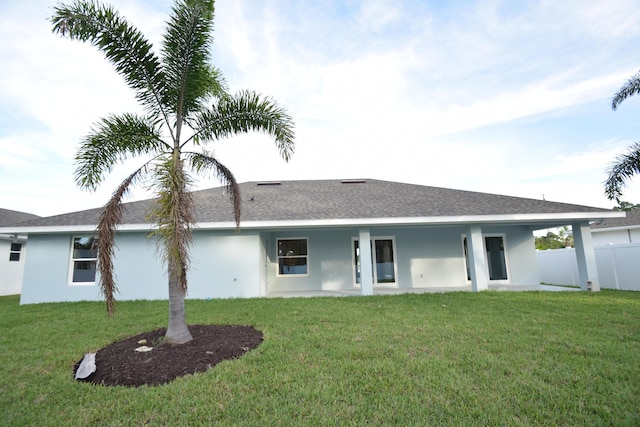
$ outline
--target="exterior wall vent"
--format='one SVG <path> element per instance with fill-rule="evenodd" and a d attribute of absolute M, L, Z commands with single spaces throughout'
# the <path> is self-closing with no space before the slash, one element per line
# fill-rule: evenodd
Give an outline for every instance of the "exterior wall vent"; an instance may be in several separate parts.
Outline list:
<path fill-rule="evenodd" d="M 359 184 L 366 183 L 366 180 L 364 179 L 345 179 L 347 180 L 342 180 L 341 183 L 346 184 Z"/>

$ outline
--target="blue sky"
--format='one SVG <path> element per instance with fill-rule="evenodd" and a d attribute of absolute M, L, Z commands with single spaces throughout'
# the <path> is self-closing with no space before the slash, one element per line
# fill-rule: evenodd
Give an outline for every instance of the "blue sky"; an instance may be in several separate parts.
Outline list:
<path fill-rule="evenodd" d="M 296 153 L 289 163 L 282 162 L 269 138 L 254 134 L 218 142 L 212 148 L 240 181 L 301 179 L 374 178 L 603 207 L 614 207 L 602 194 L 606 167 L 631 143 L 640 139 L 640 97 L 628 99 L 613 113 L 609 99 L 626 80 L 640 69 L 640 0 L 582 1 L 326 1 L 322 2 L 223 0 L 217 1 L 213 61 L 223 72 L 232 90 L 255 89 L 285 104 L 296 123 Z M 140 111 L 126 85 L 93 47 L 53 36 L 48 19 L 55 1 L 0 2 L 0 207 L 49 215 L 102 206 L 120 181 L 140 163 L 134 160 L 116 168 L 96 194 L 76 189 L 73 179 L 73 156 L 79 142 L 97 120 L 107 114 Z M 158 45 L 171 1 L 112 0 L 112 4 Z M 628 188 L 623 199 L 640 204 L 640 176 Z M 132 198 L 148 197 L 144 190 L 137 190 Z M 197 184 L 202 188 L 219 184 L 209 181 Z"/>

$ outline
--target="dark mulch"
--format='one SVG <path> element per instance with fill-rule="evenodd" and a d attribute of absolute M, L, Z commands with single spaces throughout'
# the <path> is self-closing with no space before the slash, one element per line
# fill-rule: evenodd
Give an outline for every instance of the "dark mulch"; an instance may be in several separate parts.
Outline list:
<path fill-rule="evenodd" d="M 164 328 L 134 336 L 107 346 L 96 352 L 96 371 L 82 381 L 111 386 L 117 385 L 126 386 L 157 385 L 163 384 L 185 375 L 206 371 L 223 360 L 238 358 L 245 353 L 259 346 L 263 339 L 262 333 L 250 326 L 234 325 L 189 325 L 193 340 L 183 345 L 156 344 L 162 341 L 166 331 Z M 134 350 L 142 345 L 154 348 L 148 352 L 139 352 Z M 74 366 L 74 375 L 80 363 L 82 359 Z M 141 340 L 146 340 L 146 344 L 139 344 Z"/>

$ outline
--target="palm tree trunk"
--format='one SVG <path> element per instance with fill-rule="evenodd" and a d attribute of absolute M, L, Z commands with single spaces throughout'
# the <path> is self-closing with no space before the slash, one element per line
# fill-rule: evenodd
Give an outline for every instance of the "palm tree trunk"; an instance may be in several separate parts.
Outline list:
<path fill-rule="evenodd" d="M 172 274 L 173 266 L 169 265 L 169 322 L 165 337 L 166 341 L 172 344 L 183 344 L 192 340 L 192 337 L 188 328 L 186 320 L 185 307 L 184 303 L 185 295 L 180 285 L 177 274 Z M 173 263 L 169 259 L 169 264 Z"/>

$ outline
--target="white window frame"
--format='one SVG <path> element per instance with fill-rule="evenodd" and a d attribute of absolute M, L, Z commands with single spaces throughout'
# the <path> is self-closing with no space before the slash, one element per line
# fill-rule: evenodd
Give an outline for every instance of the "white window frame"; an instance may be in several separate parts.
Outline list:
<path fill-rule="evenodd" d="M 309 276 L 310 272 L 310 252 L 309 237 L 282 237 L 280 238 L 276 238 L 276 243 L 275 247 L 276 255 L 276 276 L 284 278 L 287 277 L 294 278 L 305 277 Z M 307 251 L 306 255 L 294 256 L 293 257 L 281 256 L 279 254 L 279 242 L 282 240 L 306 240 L 306 245 Z M 306 273 L 298 274 L 280 274 L 280 258 L 306 258 Z"/>
<path fill-rule="evenodd" d="M 98 272 L 97 269 L 97 252 L 95 258 L 74 258 L 74 244 L 76 239 L 89 238 L 93 236 L 80 236 L 76 235 L 71 237 L 70 252 L 70 260 L 68 276 L 68 282 L 69 286 L 92 286 L 96 284 L 96 280 Z M 90 282 L 73 282 L 74 267 L 76 262 L 91 262 L 96 261 L 96 270 L 95 274 L 94 281 Z"/>
<path fill-rule="evenodd" d="M 486 237 L 501 237 L 504 250 L 504 254 L 505 268 L 507 276 L 507 279 L 490 280 L 489 263 L 487 258 L 486 266 L 486 276 L 489 284 L 511 284 L 511 278 L 509 254 L 507 247 L 507 242 L 506 233 L 488 233 L 486 234 L 482 233 L 483 251 L 486 257 Z M 468 278 L 467 271 L 470 271 L 468 264 L 468 254 L 465 254 L 464 242 L 467 238 L 467 234 L 461 234 L 461 242 L 463 254 L 463 264 L 464 270 L 463 270 L 466 283 L 471 285 L 471 280 Z M 467 250 L 468 248 L 468 239 L 467 241 Z"/>
<path fill-rule="evenodd" d="M 470 273 L 470 268 L 468 264 L 469 257 L 468 252 L 468 242 L 466 234 L 462 234 L 461 237 L 462 256 L 463 268 L 463 272 L 466 284 L 471 284 Z M 467 241 L 466 249 L 465 246 L 465 241 Z M 484 236 L 483 241 L 484 243 Z"/>
<path fill-rule="evenodd" d="M 351 276 L 353 281 L 353 285 L 355 288 L 359 288 L 362 284 L 357 281 L 357 277 L 356 275 L 358 266 L 357 262 L 357 258 L 355 254 L 355 244 L 357 241 L 359 245 L 359 238 L 357 237 L 353 237 L 352 236 L 350 249 L 352 261 L 352 274 Z M 362 272 L 359 273 L 362 274 Z"/>
<path fill-rule="evenodd" d="M 20 242 L 11 242 L 10 245 L 9 258 L 9 262 L 20 262 L 22 258 L 22 250 L 24 247 L 24 243 Z M 14 251 L 13 246 L 14 245 L 19 245 L 19 249 Z M 13 255 L 14 255 L 17 254 L 18 258 L 19 259 L 12 259 Z"/>
<path fill-rule="evenodd" d="M 398 266 L 397 259 L 398 261 L 396 240 L 395 236 L 371 236 L 370 240 L 371 248 L 372 274 L 373 284 L 376 286 L 398 286 Z M 375 251 L 375 240 L 391 240 L 392 244 L 394 277 L 394 282 L 378 282 L 377 271 L 376 265 L 377 261 Z M 355 242 L 359 242 L 359 237 L 352 237 L 350 251 L 351 251 L 352 265 L 352 277 L 353 283 L 356 288 L 360 287 L 362 283 L 358 283 L 356 279 L 357 263 L 354 250 Z"/>
<path fill-rule="evenodd" d="M 483 236 L 483 244 L 485 253 L 486 255 L 486 237 L 498 237 L 502 238 L 502 242 L 504 254 L 505 270 L 507 278 L 505 279 L 490 280 L 489 263 L 487 258 L 487 277 L 490 283 L 503 284 L 507 284 L 511 283 L 511 279 L 510 264 L 509 259 L 506 234 L 504 233 L 489 233 Z"/>

